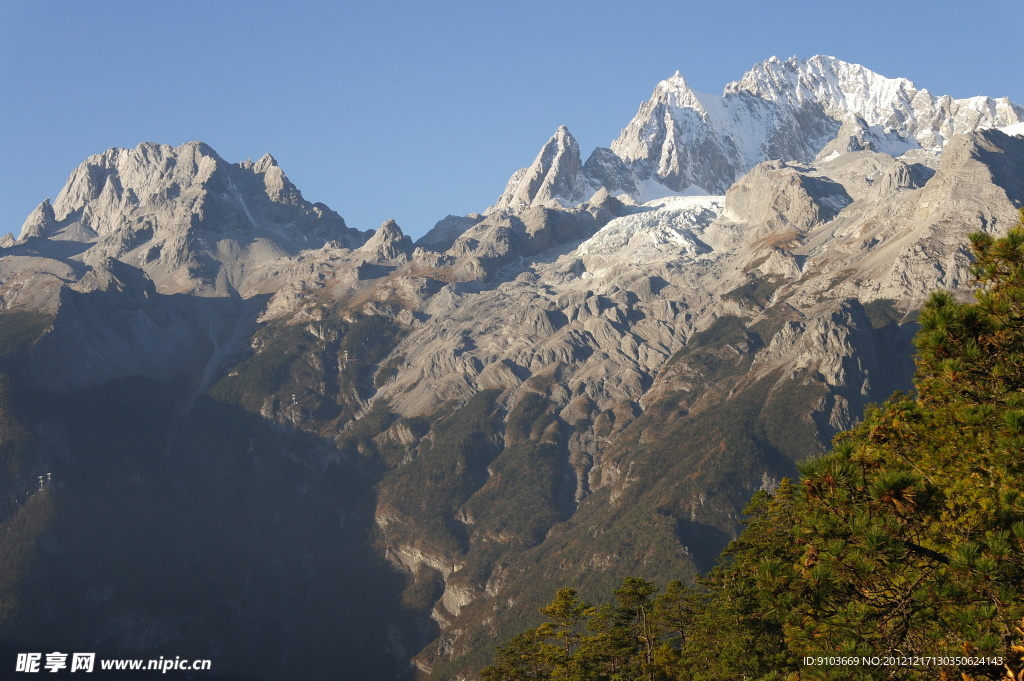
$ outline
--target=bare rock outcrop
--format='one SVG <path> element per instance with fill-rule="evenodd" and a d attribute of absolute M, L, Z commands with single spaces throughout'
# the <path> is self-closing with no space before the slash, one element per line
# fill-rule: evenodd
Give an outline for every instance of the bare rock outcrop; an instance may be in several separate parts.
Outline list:
<path fill-rule="evenodd" d="M 361 245 L 369 236 L 347 227 L 341 217 L 324 205 L 308 203 L 268 154 L 255 162 L 227 163 L 205 144 L 192 142 L 176 147 L 145 143 L 134 149 L 113 149 L 91 157 L 75 170 L 53 203 L 43 202 L 25 221 L 20 240 L 41 255 L 76 258 L 89 264 L 111 257 L 143 268 L 161 291 L 195 291 L 208 295 L 257 286 L 261 268 L 270 261 L 333 241 L 350 248 Z"/>

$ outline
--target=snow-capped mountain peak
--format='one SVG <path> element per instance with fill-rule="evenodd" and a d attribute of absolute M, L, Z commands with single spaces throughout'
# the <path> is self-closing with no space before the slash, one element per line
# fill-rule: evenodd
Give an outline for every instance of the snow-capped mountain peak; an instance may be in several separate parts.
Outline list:
<path fill-rule="evenodd" d="M 806 60 L 798 60 L 795 56 L 783 61 L 773 58 L 754 66 L 741 79 L 725 86 L 723 96 L 747 92 L 761 99 L 787 104 L 810 102 L 821 103 L 828 113 L 855 113 L 867 119 L 871 113 L 891 108 L 897 102 L 910 102 L 919 90 L 906 78 L 886 78 L 858 64 L 852 64 L 830 56 L 818 55 Z M 869 121 L 874 124 L 880 121 Z"/>
<path fill-rule="evenodd" d="M 680 72 L 676 71 L 672 76 L 658 83 L 651 98 L 653 102 L 666 105 L 675 108 L 693 108 L 699 110 L 704 110 L 697 94 L 688 84 Z"/>
<path fill-rule="evenodd" d="M 953 135 L 1014 125 L 1024 120 L 1024 108 L 1004 98 L 976 97 L 958 100 L 948 96 L 934 96 L 907 79 L 882 76 L 865 67 L 822 54 L 803 60 L 794 57 L 784 60 L 773 57 L 752 67 L 742 78 L 725 86 L 722 96 L 696 93 L 678 71 L 655 86 L 653 93 L 608 149 L 598 148 L 578 173 L 574 150 L 555 144 L 559 133 L 545 146 L 534 165 L 515 174 L 501 199 L 491 208 L 517 209 L 549 200 L 568 205 L 583 201 L 599 187 L 643 201 L 661 195 L 706 192 L 721 194 L 741 175 L 763 160 L 811 162 L 820 155 L 831 157 L 849 150 L 870 149 L 899 156 L 913 149 L 937 156 Z M 557 181 L 544 179 L 558 165 Z M 543 158 L 559 159 L 562 165 L 541 163 Z"/>

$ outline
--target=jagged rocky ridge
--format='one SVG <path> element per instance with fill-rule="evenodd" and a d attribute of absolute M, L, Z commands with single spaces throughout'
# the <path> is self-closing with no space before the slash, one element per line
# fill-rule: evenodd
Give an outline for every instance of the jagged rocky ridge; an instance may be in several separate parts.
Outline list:
<path fill-rule="evenodd" d="M 531 205 L 576 205 L 602 186 L 614 194 L 626 194 L 641 202 L 677 193 L 721 194 L 741 175 L 765 160 L 809 162 L 820 156 L 828 158 L 847 151 L 871 150 L 898 156 L 907 153 L 921 157 L 939 153 L 954 135 L 979 129 L 1007 127 L 1024 121 L 1024 109 L 1005 98 L 976 97 L 960 100 L 934 95 L 903 78 L 888 79 L 861 66 L 818 55 L 807 60 L 772 58 L 752 68 L 740 80 L 726 85 L 721 96 L 694 92 L 679 73 L 661 82 L 610 148 L 597 148 L 583 164 L 578 145 L 565 126 L 560 127 L 532 164 L 512 175 L 505 191 L 489 210 L 518 210 Z"/>
<path fill-rule="evenodd" d="M 351 678 L 463 678 L 496 638 L 519 629 L 559 584 L 600 592 L 630 573 L 664 581 L 706 569 L 731 535 L 752 490 L 771 486 L 857 418 L 864 405 L 909 385 L 913 311 L 932 289 L 968 290 L 967 231 L 998 232 L 1013 224 L 1024 199 L 1024 138 L 985 128 L 1019 119 L 1019 106 L 979 103 L 993 118 L 837 61 L 818 57 L 806 63 L 769 61 L 726 90 L 738 101 L 772 101 L 780 121 L 794 102 L 816 101 L 832 120 L 815 139 L 799 117 L 787 119 L 804 137 L 776 145 L 805 145 L 806 157 L 745 156 L 750 168 L 723 166 L 723 195 L 646 197 L 605 183 L 562 181 L 589 172 L 563 128 L 516 183 L 517 203 L 462 218 L 449 216 L 414 245 L 392 221 L 372 235 L 352 231 L 327 207 L 307 204 L 270 159 L 229 165 L 203 144 L 116 150 L 88 159 L 52 204 L 44 202 L 0 252 L 0 321 L 36 330 L 29 345 L 3 344 L 3 442 L 23 442 L 2 460 L 8 549 L 4 593 L 4 641 L 26 643 L 43 631 L 77 649 L 100 649 L 128 655 L 221 651 L 225 672 L 255 678 L 348 671 Z M 896 105 L 937 101 L 938 119 Z M 857 112 L 868 135 L 840 114 L 835 101 Z M 882 123 L 886 105 L 904 128 Z M 146 535 L 162 537 L 170 549 L 151 547 Z M 599 157 L 624 159 L 624 145 Z"/>
<path fill-rule="evenodd" d="M 205 144 L 194 142 L 175 148 L 166 145 L 140 144 L 136 149 L 112 149 L 89 158 L 75 170 L 53 203 L 45 199 L 22 226 L 19 242 L 22 252 L 32 253 L 37 243 L 48 256 L 59 245 L 66 260 L 80 254 L 79 260 L 89 268 L 105 259 L 115 259 L 143 270 L 162 290 L 222 296 L 240 289 L 244 294 L 257 271 L 270 261 L 330 242 L 350 248 L 362 244 L 369 235 L 347 227 L 343 219 L 325 205 L 307 203 L 268 153 L 256 162 L 227 163 Z"/>

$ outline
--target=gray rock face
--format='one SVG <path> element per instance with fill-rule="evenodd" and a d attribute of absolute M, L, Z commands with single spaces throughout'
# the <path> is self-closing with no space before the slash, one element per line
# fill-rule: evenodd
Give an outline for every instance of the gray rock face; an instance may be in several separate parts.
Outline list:
<path fill-rule="evenodd" d="M 834 139 L 823 147 L 817 154 L 817 159 L 829 159 L 846 152 L 867 150 L 874 151 L 882 150 L 891 147 L 894 142 L 880 130 L 878 126 L 869 126 L 859 115 L 853 115 L 842 123 Z"/>
<path fill-rule="evenodd" d="M 414 248 L 411 239 L 403 233 L 394 220 L 387 220 L 369 240 L 359 248 L 360 253 L 367 255 L 373 261 L 379 262 L 390 261 L 402 258 L 406 258 L 413 252 Z"/>
<path fill-rule="evenodd" d="M 531 166 L 518 171 L 511 177 L 505 190 L 494 205 L 490 206 L 485 212 L 489 213 L 503 209 L 522 210 L 533 206 L 551 204 L 558 207 L 576 204 L 590 196 L 597 187 L 591 188 L 582 172 L 582 164 L 578 144 L 565 126 L 560 126 L 552 137 L 544 146 Z"/>
<path fill-rule="evenodd" d="M 537 205 L 518 211 L 505 210 L 493 212 L 461 234 L 446 253 L 455 259 L 454 271 L 457 277 L 464 279 L 490 279 L 501 270 L 547 251 L 566 246 L 590 237 L 606 223 L 625 212 L 623 204 L 603 190 L 593 195 L 590 200 L 570 209 L 559 209 L 552 206 Z"/>
<path fill-rule="evenodd" d="M 815 177 L 779 161 L 771 161 L 758 165 L 733 185 L 726 194 L 726 211 L 723 215 L 728 218 L 763 224 L 770 232 L 788 227 L 798 232 L 804 232 L 835 217 L 838 212 L 852 201 L 842 185 L 821 177 Z"/>
<path fill-rule="evenodd" d="M 54 231 L 57 225 L 54 210 L 49 199 L 45 199 L 28 217 L 22 227 L 21 234 L 21 238 L 42 237 Z"/>
<path fill-rule="evenodd" d="M 614 194 L 623 194 L 634 196 L 638 194 L 636 179 L 629 165 L 610 149 L 600 147 L 594 150 L 584 165 L 583 171 L 584 177 L 589 178 L 598 185 L 605 188 Z"/>
<path fill-rule="evenodd" d="M 447 251 L 461 235 L 484 218 L 483 214 L 475 213 L 468 216 L 458 216 L 450 215 L 436 223 L 433 228 L 417 241 L 414 245 L 439 252 Z"/>
<path fill-rule="evenodd" d="M 257 270 L 268 261 L 332 241 L 349 248 L 361 245 L 368 236 L 347 227 L 343 219 L 324 205 L 306 202 L 271 157 L 229 165 L 205 144 L 193 142 L 177 147 L 144 143 L 133 149 L 113 149 L 85 160 L 72 174 L 52 205 L 46 200 L 26 219 L 19 241 L 26 251 L 59 258 L 70 257 L 89 265 L 108 257 L 143 268 L 162 291 L 222 292 L 256 285 Z"/>

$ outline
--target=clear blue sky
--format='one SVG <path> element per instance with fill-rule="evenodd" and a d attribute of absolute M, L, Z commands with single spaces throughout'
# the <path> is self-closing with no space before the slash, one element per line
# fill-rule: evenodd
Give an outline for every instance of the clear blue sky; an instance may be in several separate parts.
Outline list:
<path fill-rule="evenodd" d="M 373 228 L 393 217 L 406 232 L 418 237 L 443 216 L 482 210 L 498 196 L 511 172 L 529 163 L 559 124 L 568 124 L 585 154 L 614 140 L 658 81 L 680 69 L 695 90 L 715 93 L 768 56 L 831 54 L 891 77 L 904 76 L 935 94 L 1005 96 L 1024 104 L 1022 64 L 1024 1 L 994 0 L 984 3 L 900 1 L 825 2 L 821 0 L 685 2 L 533 1 L 500 2 L 436 0 L 432 2 L 222 1 L 0 0 L 0 233 L 17 232 L 24 218 L 43 198 L 56 196 L 72 169 L 90 154 L 147 141 L 176 144 L 195 139 L 205 141 L 232 163 L 271 152 L 308 200 L 326 202 L 356 228 Z"/>

